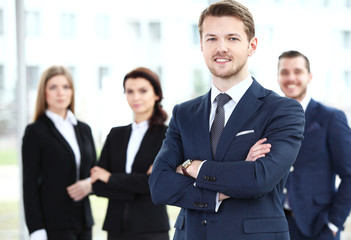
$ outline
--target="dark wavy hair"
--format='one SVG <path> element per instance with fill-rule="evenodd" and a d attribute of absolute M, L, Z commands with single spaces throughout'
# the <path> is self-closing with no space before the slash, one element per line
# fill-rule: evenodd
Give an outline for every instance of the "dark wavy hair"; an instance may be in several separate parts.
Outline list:
<path fill-rule="evenodd" d="M 126 74 L 123 81 L 123 87 L 125 91 L 125 83 L 127 79 L 134 78 L 132 79 L 138 78 L 142 78 L 150 82 L 156 95 L 160 98 L 159 99 L 155 101 L 155 103 L 153 113 L 149 121 L 150 128 L 158 126 L 163 126 L 168 117 L 167 113 L 166 113 L 162 107 L 161 102 L 163 98 L 162 90 L 160 82 L 158 75 L 149 69 L 144 67 L 139 67 L 135 69 Z"/>

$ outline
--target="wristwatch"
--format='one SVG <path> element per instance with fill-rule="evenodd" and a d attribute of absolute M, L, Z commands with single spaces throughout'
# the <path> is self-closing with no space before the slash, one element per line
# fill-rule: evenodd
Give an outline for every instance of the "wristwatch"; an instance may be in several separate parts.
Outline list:
<path fill-rule="evenodd" d="M 181 166 L 182 166 L 182 170 L 184 175 L 187 176 L 191 177 L 187 171 L 186 170 L 191 164 L 193 161 L 192 159 L 187 159 L 187 160 L 183 162 Z"/>

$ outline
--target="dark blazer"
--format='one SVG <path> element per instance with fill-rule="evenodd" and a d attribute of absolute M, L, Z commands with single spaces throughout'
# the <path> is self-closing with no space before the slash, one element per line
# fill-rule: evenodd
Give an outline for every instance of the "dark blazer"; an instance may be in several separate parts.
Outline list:
<path fill-rule="evenodd" d="M 289 198 L 289 203 L 293 210 L 296 223 L 301 232 L 306 236 L 313 237 L 318 234 L 328 221 L 334 224 L 341 230 L 346 219 L 350 213 L 351 201 L 351 131 L 348 125 L 345 115 L 342 111 L 323 105 L 311 99 L 306 111 L 306 124 L 303 143 L 291 173 L 288 178 L 286 187 Z M 335 181 L 336 173 L 342 179 L 338 189 L 335 188 Z"/>
<path fill-rule="evenodd" d="M 126 157 L 127 148 L 132 129 L 129 125 L 127 126 L 112 128 L 105 142 L 98 165 L 112 173 L 107 185 L 100 180 L 93 184 L 93 190 L 96 195 L 109 198 L 109 202 L 103 229 L 114 235 L 119 235 L 126 232 L 133 234 L 161 232 L 169 230 L 169 222 L 166 207 L 160 205 L 156 206 L 151 200 L 150 192 L 148 184 L 149 175 L 145 174 L 152 164 L 162 144 L 167 127 L 165 126 L 149 128 L 145 134 L 132 166 L 132 174 L 125 173 Z"/>
<path fill-rule="evenodd" d="M 76 166 L 74 153 L 68 143 L 55 127 L 53 123 L 45 114 L 33 123 L 27 126 L 24 134 L 22 148 L 23 172 L 23 197 L 26 223 L 30 233 L 39 229 L 45 229 L 50 231 L 71 229 L 74 224 L 71 217 L 72 208 L 78 204 L 83 204 L 84 210 L 84 217 L 87 228 L 93 226 L 93 220 L 88 196 L 78 203 L 72 200 L 69 196 L 66 189 L 68 186 L 76 182 Z M 74 127 L 81 154 L 80 179 L 84 179 L 90 177 L 90 169 L 96 164 L 96 155 L 95 148 L 90 127 L 85 123 L 78 121 L 78 124 Z"/>
<path fill-rule="evenodd" d="M 301 105 L 294 100 L 281 97 L 271 91 L 265 89 L 254 80 L 252 84 L 237 104 L 226 125 L 218 142 L 216 156 L 212 156 L 210 144 L 209 125 L 209 118 L 211 106 L 210 93 L 190 101 L 175 106 L 164 143 L 155 161 L 152 173 L 149 180 L 152 198 L 155 203 L 175 205 L 182 208 L 175 224 L 176 231 L 173 239 L 200 240 L 211 240 L 215 239 L 228 240 L 270 240 L 274 239 L 289 240 L 288 227 L 281 201 L 282 192 L 289 170 L 297 155 L 303 137 L 304 121 L 304 114 Z M 194 179 L 175 172 L 177 166 L 187 159 L 194 159 L 207 160 L 202 166 L 194 185 Z M 250 149 L 255 142 L 265 137 L 272 145 L 271 152 L 264 157 L 252 162 L 244 161 Z M 215 202 L 217 191 L 232 197 L 221 203 L 218 212 L 215 212 Z"/>

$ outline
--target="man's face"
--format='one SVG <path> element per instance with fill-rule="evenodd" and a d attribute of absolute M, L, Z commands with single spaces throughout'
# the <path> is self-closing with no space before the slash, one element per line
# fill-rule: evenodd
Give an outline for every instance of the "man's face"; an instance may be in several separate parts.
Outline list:
<path fill-rule="evenodd" d="M 222 78 L 239 77 L 244 74 L 247 75 L 247 58 L 254 53 L 257 43 L 256 37 L 249 41 L 248 41 L 247 36 L 244 30 L 244 23 L 234 17 L 227 16 L 219 17 L 207 16 L 203 23 L 203 28 L 201 42 L 201 49 L 207 65 L 212 74 L 216 77 Z"/>
<path fill-rule="evenodd" d="M 295 99 L 300 102 L 304 98 L 306 94 L 308 82 L 309 84 L 312 79 L 312 74 L 308 72 L 308 70 L 306 67 L 306 63 L 304 58 L 300 56 L 292 58 L 284 58 L 280 59 L 278 66 L 278 82 L 283 93 L 288 97 Z"/>

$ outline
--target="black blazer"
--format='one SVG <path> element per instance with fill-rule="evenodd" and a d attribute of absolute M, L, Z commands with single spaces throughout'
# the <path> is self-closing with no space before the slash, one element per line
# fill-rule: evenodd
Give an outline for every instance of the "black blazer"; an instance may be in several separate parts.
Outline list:
<path fill-rule="evenodd" d="M 126 157 L 126 153 L 129 140 L 131 133 L 131 125 L 127 126 L 112 128 L 105 142 L 98 165 L 112 173 L 108 183 L 106 184 L 99 180 L 93 184 L 93 190 L 96 195 L 109 198 L 109 202 L 104 224 L 103 229 L 114 235 L 118 235 L 126 231 L 131 234 L 161 232 L 169 230 L 169 222 L 165 205 L 154 205 L 151 199 L 148 182 L 149 175 L 145 174 L 152 164 L 162 144 L 167 127 L 166 126 L 149 128 L 145 134 L 132 166 L 132 174 L 125 174 Z"/>
<path fill-rule="evenodd" d="M 39 229 L 45 229 L 49 231 L 71 229 L 74 224 L 71 217 L 72 210 L 75 204 L 83 204 L 85 222 L 87 227 L 93 226 L 93 219 L 89 199 L 90 198 L 86 197 L 78 203 L 73 201 L 69 196 L 66 189 L 68 186 L 76 182 L 76 166 L 74 153 L 68 143 L 55 127 L 53 123 L 45 114 L 33 123 L 27 126 L 24 134 L 22 148 L 23 172 L 23 198 L 26 222 L 29 232 L 31 233 Z M 96 164 L 96 153 L 93 139 L 90 127 L 86 124 L 78 121 L 78 124 L 74 127 L 81 154 L 80 179 L 84 179 L 90 177 L 90 169 Z"/>

